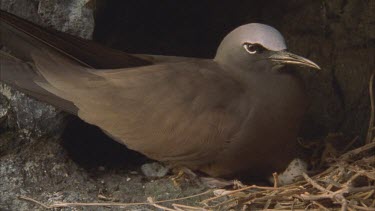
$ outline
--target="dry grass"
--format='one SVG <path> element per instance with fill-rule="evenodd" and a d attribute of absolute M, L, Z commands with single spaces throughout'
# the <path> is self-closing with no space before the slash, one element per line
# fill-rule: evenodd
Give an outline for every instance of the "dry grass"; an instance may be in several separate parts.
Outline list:
<path fill-rule="evenodd" d="M 313 176 L 303 174 L 302 180 L 290 185 L 279 187 L 277 185 L 277 175 L 274 173 L 275 187 L 249 186 L 245 186 L 235 189 L 213 189 L 200 194 L 182 198 L 160 201 L 154 201 L 150 196 L 146 202 L 138 203 L 55 203 L 47 205 L 30 198 L 21 195 L 20 198 L 37 204 L 47 209 L 82 206 L 111 206 L 126 207 L 138 205 L 146 205 L 161 209 L 170 211 L 223 210 L 336 210 L 348 211 L 355 210 L 375 211 L 375 139 L 373 135 L 374 128 L 374 106 L 373 85 L 374 75 L 372 75 L 370 82 L 371 113 L 370 122 L 365 145 L 355 149 L 347 150 L 358 139 L 355 139 L 345 148 L 343 153 L 332 152 L 332 145 L 327 146 L 325 150 L 320 152 L 319 157 L 314 162 L 319 164 L 319 168 L 324 167 L 326 169 Z M 206 196 L 206 199 L 202 201 L 196 207 L 184 205 L 183 200 Z M 325 139 L 332 139 L 332 135 Z M 341 136 L 333 136 L 337 139 Z M 169 203 L 168 207 L 163 204 Z"/>
<path fill-rule="evenodd" d="M 316 209 L 330 210 L 334 209 L 349 210 L 375 210 L 375 155 L 372 153 L 375 148 L 375 141 L 362 147 L 349 151 L 341 156 L 332 163 L 328 169 L 310 178 L 307 174 L 303 174 L 303 180 L 290 185 L 277 188 L 266 188 L 254 186 L 249 186 L 238 190 L 228 191 L 223 194 L 208 199 L 203 201 L 207 208 L 215 210 L 220 209 L 227 210 L 232 208 L 236 210 L 249 208 L 267 210 L 281 210 Z"/>

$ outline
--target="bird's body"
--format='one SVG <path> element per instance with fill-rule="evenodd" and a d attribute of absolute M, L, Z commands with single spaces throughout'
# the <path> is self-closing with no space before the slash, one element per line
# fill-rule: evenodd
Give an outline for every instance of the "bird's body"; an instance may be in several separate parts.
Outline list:
<path fill-rule="evenodd" d="M 1 65 L 2 81 L 25 90 L 39 99 L 49 102 L 77 115 L 86 122 L 97 126 L 117 141 L 153 159 L 202 171 L 212 176 L 229 177 L 244 174 L 252 176 L 264 176 L 274 171 L 282 170 L 293 157 L 296 137 L 306 106 L 306 99 L 302 80 L 292 71 L 280 71 L 276 73 L 268 64 L 251 66 L 247 68 L 242 68 L 229 62 L 224 62 L 218 55 L 214 60 L 206 59 L 172 59 L 146 66 L 109 69 L 95 69 L 87 67 L 46 45 L 42 44 L 29 52 L 33 65 L 28 67 L 25 63 L 3 54 Z M 30 75 L 25 78 L 25 73 Z"/>

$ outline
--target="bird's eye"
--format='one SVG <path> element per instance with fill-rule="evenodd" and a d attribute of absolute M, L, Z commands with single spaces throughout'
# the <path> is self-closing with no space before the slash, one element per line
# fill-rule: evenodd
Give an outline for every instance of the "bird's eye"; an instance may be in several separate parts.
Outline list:
<path fill-rule="evenodd" d="M 262 46 L 258 44 L 244 43 L 244 45 L 243 45 L 247 52 L 251 54 L 262 53 L 264 49 L 264 47 L 262 47 Z"/>

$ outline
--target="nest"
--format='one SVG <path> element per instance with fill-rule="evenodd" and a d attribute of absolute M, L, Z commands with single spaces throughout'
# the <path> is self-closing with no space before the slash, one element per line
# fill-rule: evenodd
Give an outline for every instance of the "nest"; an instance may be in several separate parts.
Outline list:
<path fill-rule="evenodd" d="M 375 210 L 375 156 L 372 152 L 375 147 L 375 141 L 362 147 L 349 151 L 341 156 L 332 163 L 328 169 L 312 177 L 304 173 L 303 180 L 290 185 L 279 187 L 270 187 L 248 186 L 237 190 L 227 191 L 217 191 L 217 196 L 204 200 L 206 208 L 227 210 L 232 208 L 236 210 L 258 209 L 267 210 L 287 210 L 310 209 L 317 209 L 330 210 L 334 209 L 349 210 Z"/>
<path fill-rule="evenodd" d="M 325 148 L 319 152 L 319 158 L 312 159 L 314 164 L 318 163 L 318 167 L 323 170 L 311 177 L 305 173 L 302 174 L 301 180 L 289 185 L 279 187 L 277 175 L 274 173 L 274 186 L 270 187 L 253 185 L 249 186 L 245 186 L 238 182 L 236 188 L 226 189 L 212 189 L 203 193 L 181 198 L 159 201 L 155 201 L 150 196 L 146 202 L 136 203 L 55 203 L 47 205 L 30 198 L 22 196 L 20 198 L 37 204 L 47 209 L 82 206 L 114 206 L 126 208 L 130 206 L 148 205 L 159 209 L 172 211 L 194 210 L 314 210 L 356 210 L 375 211 L 375 138 L 372 133 L 375 129 L 374 122 L 374 107 L 373 85 L 374 75 L 372 75 L 370 82 L 371 114 L 369 127 L 366 140 L 366 144 L 358 148 L 347 150 L 359 139 L 355 139 L 340 152 L 334 150 L 327 140 L 340 139 L 341 136 L 330 135 L 321 141 L 327 144 Z M 205 199 L 197 203 L 198 205 L 194 206 L 186 205 L 185 200 L 196 198 L 197 202 L 199 198 L 204 197 Z"/>

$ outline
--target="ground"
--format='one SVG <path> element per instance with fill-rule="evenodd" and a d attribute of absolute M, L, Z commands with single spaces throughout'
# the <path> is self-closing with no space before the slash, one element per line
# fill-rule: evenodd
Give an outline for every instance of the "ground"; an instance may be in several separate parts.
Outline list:
<path fill-rule="evenodd" d="M 93 139 L 93 134 L 86 134 L 89 132 L 101 137 L 106 136 L 90 126 L 76 123 L 76 130 L 84 131 L 78 137 L 74 134 L 74 129 L 68 127 L 62 137 L 50 137 L 23 139 L 15 133 L 11 131 L 0 133 L 0 208 L 7 210 L 37 210 L 43 208 L 33 203 L 19 199 L 19 196 L 26 196 L 48 204 L 54 202 L 146 202 L 148 197 L 158 200 L 176 198 L 191 195 L 205 191 L 205 187 L 195 183 L 183 183 L 177 186 L 173 182 L 170 176 L 159 178 L 152 178 L 144 176 L 140 169 L 141 164 L 151 161 L 136 153 L 128 150 L 123 146 L 105 138 L 101 141 Z M 139 206 L 129 207 L 128 210 L 143 210 L 147 209 L 154 210 L 149 206 Z M 102 210 L 107 208 L 99 207 L 92 207 L 81 210 Z M 94 141 L 93 145 L 88 145 L 88 141 Z M 82 141 L 77 143 L 77 137 Z"/>

